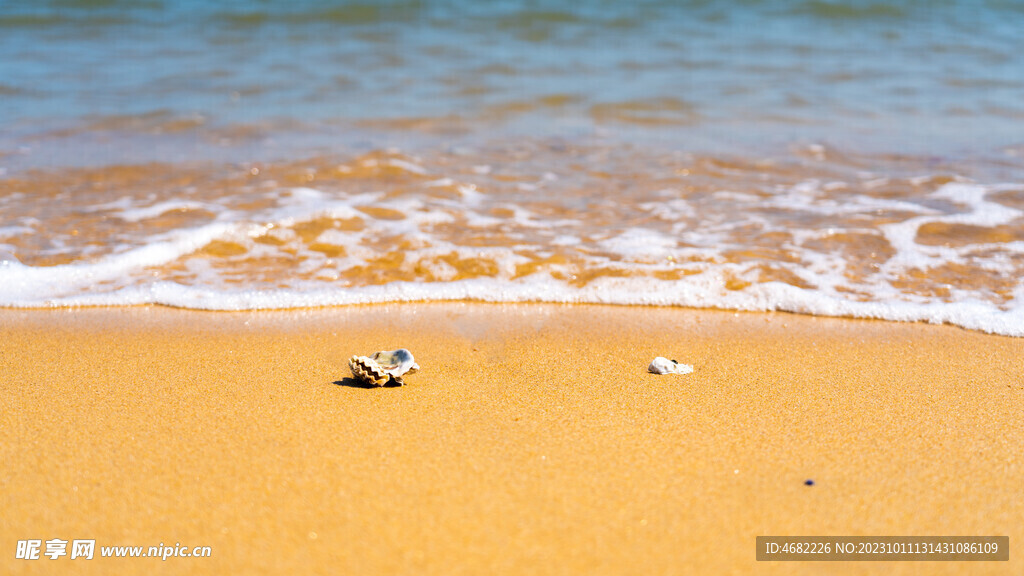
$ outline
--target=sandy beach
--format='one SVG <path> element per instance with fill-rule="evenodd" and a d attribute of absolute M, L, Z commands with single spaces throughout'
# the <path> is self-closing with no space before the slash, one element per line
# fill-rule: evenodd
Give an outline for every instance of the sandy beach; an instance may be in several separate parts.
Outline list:
<path fill-rule="evenodd" d="M 259 2 L 48 0 L 0 5 L 0 575 L 666 576 L 671 575 L 1024 575 L 1024 34 L 1024 1 L 672 2 L 263 0 Z M 758 561 L 766 537 L 997 537 L 1006 561 Z M 349 357 L 408 348 L 421 368 L 401 386 L 370 388 L 351 377 Z M 694 367 L 689 374 L 648 374 L 656 356 Z"/>
<path fill-rule="evenodd" d="M 258 574 L 819 574 L 1012 574 L 1024 569 L 1017 543 L 1024 537 L 1024 426 L 1024 341 L 945 326 L 667 308 L 434 303 L 273 312 L 213 313 L 152 307 L 55 310 L 0 310 L 0 462 L 0 572 L 7 574 Z M 1009 535 L 1010 562 L 797 563 L 755 562 L 755 537 L 766 535 Z M 350 378 L 348 356 L 401 347 L 412 350 L 422 368 L 400 388 L 365 389 Z M 96 558 L 15 560 L 17 540 L 95 539 Z M 207 558 L 100 558 L 100 546 L 210 546 Z M 647 363 L 659 354 L 695 366 L 688 376 L 647 374 Z"/>

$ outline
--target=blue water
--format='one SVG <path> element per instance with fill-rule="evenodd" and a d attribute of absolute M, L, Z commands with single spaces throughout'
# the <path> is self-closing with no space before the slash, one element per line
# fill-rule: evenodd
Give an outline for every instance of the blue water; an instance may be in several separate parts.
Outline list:
<path fill-rule="evenodd" d="M 708 0 L 429 2 L 118 0 L 0 1 L 0 306 L 165 305 L 210 309 L 244 309 L 450 299 L 676 305 L 938 322 L 1007 335 L 1024 334 L 1024 2 L 1005 0 L 952 1 Z"/>
<path fill-rule="evenodd" d="M 611 136 L 629 141 L 662 141 L 679 148 L 734 152 L 763 151 L 794 142 L 820 142 L 860 151 L 947 155 L 982 154 L 996 159 L 1024 144 L 1024 4 L 1008 0 L 891 2 L 658 0 L 585 2 L 539 1 L 476 2 L 465 0 L 368 2 L 148 0 L 59 0 L 15 2 L 0 2 L 0 146 L 10 166 L 77 161 L 75 143 L 95 142 L 95 132 L 137 142 L 125 147 L 103 140 L 113 151 L 104 158 L 94 148 L 85 155 L 96 162 L 143 157 L 140 147 L 179 161 L 217 149 L 286 156 L 350 145 L 369 138 L 377 145 L 406 144 L 427 130 L 445 143 L 464 138 Z"/>

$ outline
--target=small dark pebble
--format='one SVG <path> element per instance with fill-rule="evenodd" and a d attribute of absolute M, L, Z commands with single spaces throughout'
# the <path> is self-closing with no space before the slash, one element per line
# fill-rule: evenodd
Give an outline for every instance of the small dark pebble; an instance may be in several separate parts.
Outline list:
<path fill-rule="evenodd" d="M 804 482 L 804 484 L 807 486 L 812 486 L 815 484 L 814 480 L 809 479 Z"/>

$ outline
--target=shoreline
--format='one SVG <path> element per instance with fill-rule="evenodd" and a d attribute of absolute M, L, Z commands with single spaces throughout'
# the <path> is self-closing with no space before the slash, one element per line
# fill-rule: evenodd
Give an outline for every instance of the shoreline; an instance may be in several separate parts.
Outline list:
<path fill-rule="evenodd" d="M 1022 565 L 1013 549 L 1024 533 L 1020 416 L 1024 403 L 1024 339 L 990 335 L 949 326 L 730 311 L 578 305 L 461 303 L 457 302 L 249 312 L 202 312 L 160 307 L 0 310 L 3 337 L 1 429 L 10 442 L 3 443 L 3 572 L 150 573 L 154 559 L 12 560 L 18 539 L 95 538 L 97 545 L 210 545 L 211 558 L 169 558 L 175 569 L 192 573 L 257 572 L 421 573 L 817 573 L 818 563 L 754 562 L 756 535 L 1009 535 L 1010 562 L 930 562 L 928 573 L 1007 573 Z M 347 357 L 401 347 L 410 348 L 422 368 L 401 388 L 365 389 L 351 385 Z M 645 371 L 654 355 L 694 365 L 694 374 L 655 376 Z M 872 563 L 831 563 L 840 573 L 867 573 Z M 918 573 L 918 562 L 888 563 L 893 573 Z"/>

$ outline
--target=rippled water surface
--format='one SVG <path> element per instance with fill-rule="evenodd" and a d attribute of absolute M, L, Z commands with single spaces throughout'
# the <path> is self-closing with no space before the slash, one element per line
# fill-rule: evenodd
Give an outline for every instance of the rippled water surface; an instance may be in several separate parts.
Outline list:
<path fill-rule="evenodd" d="M 156 303 L 211 309 L 264 308 L 418 299 L 526 300 L 703 306 L 946 322 L 1003 334 L 1024 335 L 1024 68 L 1024 7 L 1009 1 L 858 2 L 788 1 L 493 2 L 242 2 L 51 0 L 0 5 L 0 304 L 19 306 Z"/>

